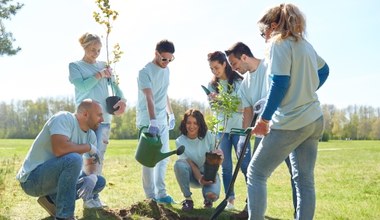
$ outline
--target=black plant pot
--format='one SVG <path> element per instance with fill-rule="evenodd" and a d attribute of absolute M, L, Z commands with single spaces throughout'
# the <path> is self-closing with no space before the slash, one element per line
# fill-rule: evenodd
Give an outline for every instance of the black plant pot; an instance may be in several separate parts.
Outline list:
<path fill-rule="evenodd" d="M 113 108 L 113 107 L 117 102 L 121 100 L 122 99 L 118 96 L 110 96 L 106 98 L 106 105 L 107 109 L 106 109 L 108 113 L 113 115 L 115 111 L 116 111 L 121 107 Z"/>
<path fill-rule="evenodd" d="M 221 156 L 215 153 L 207 152 L 206 153 L 206 160 L 204 164 L 204 172 L 203 176 L 206 181 L 211 181 L 215 182 L 218 171 L 220 166 L 222 162 L 222 160 Z"/>

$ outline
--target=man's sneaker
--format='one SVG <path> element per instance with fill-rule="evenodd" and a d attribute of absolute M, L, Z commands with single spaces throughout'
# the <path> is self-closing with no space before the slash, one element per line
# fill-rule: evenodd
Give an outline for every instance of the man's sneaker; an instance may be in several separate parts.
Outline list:
<path fill-rule="evenodd" d="M 102 208 L 101 204 L 100 204 L 94 200 L 92 199 L 88 199 L 90 200 L 83 201 L 83 207 L 86 209 L 98 209 Z"/>
<path fill-rule="evenodd" d="M 158 203 L 170 204 L 174 204 L 176 203 L 171 196 L 167 195 L 166 197 L 160 198 L 155 201 Z"/>
<path fill-rule="evenodd" d="M 98 198 L 92 199 L 96 202 L 97 202 L 98 205 L 104 208 L 108 207 L 107 204 L 106 204 L 100 200 L 99 196 Z"/>
<path fill-rule="evenodd" d="M 213 204 L 214 203 L 210 200 L 204 200 L 204 208 L 212 208 Z"/>
<path fill-rule="evenodd" d="M 189 211 L 193 210 L 194 205 L 193 200 L 184 200 L 182 203 L 182 211 Z"/>
<path fill-rule="evenodd" d="M 51 216 L 55 216 L 56 212 L 56 209 L 55 205 L 48 196 L 42 196 L 44 197 L 39 197 L 37 200 L 37 201 Z"/>

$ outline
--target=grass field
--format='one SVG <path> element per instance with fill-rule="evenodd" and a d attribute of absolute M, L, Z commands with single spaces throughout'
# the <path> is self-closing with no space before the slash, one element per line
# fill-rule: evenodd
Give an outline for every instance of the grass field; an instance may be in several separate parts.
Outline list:
<path fill-rule="evenodd" d="M 322 220 L 335 219 L 340 220 L 353 219 L 380 219 L 380 141 L 332 141 L 320 143 L 315 173 L 317 200 L 315 219 Z M 136 140 L 111 140 L 106 156 L 104 168 L 104 175 L 108 182 L 106 188 L 101 194 L 101 198 L 113 211 L 128 207 L 144 200 L 144 195 L 141 182 L 141 167 L 134 158 L 137 142 Z M 14 177 L 17 172 L 33 140 L 0 140 L 0 220 L 51 219 L 45 211 L 37 204 L 36 199 L 25 194 Z M 273 174 L 268 182 L 268 204 L 267 213 L 268 219 L 292 219 L 291 191 L 289 177 L 286 166 L 282 164 Z M 168 167 L 166 181 L 168 191 L 176 201 L 180 202 L 184 199 L 174 176 L 173 163 L 177 156 L 172 156 Z M 82 201 L 78 200 L 76 204 L 76 216 L 80 219 L 116 219 L 97 211 L 84 211 L 82 207 Z M 239 174 L 235 187 L 236 195 L 236 208 L 240 210 L 244 205 L 246 190 L 243 176 Z M 200 190 L 193 190 L 193 197 L 195 201 L 196 210 L 194 216 L 202 216 L 206 218 L 211 214 L 213 210 L 203 210 Z M 173 205 L 174 210 L 179 211 L 182 205 Z M 220 219 L 229 219 L 225 211 Z M 223 192 L 220 200 L 216 201 L 215 206 L 225 197 Z M 174 141 L 171 141 L 171 147 L 174 148 Z M 143 217 L 135 216 L 136 219 L 144 219 Z"/>

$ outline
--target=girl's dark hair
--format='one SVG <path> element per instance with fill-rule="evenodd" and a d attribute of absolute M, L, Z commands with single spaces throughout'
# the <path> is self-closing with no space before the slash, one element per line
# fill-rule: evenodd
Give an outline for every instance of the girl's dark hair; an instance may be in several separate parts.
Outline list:
<path fill-rule="evenodd" d="M 203 115 L 199 110 L 195 109 L 188 109 L 185 113 L 179 127 L 180 133 L 187 136 L 187 134 L 186 123 L 190 115 L 191 116 L 195 118 L 197 122 L 199 127 L 198 136 L 199 139 L 203 139 L 206 136 L 208 128 Z"/>
<path fill-rule="evenodd" d="M 235 71 L 233 71 L 228 61 L 226 56 L 223 52 L 219 51 L 215 51 L 215 52 L 209 54 L 208 56 L 208 60 L 209 62 L 216 61 L 222 65 L 225 63 L 226 63 L 226 65 L 225 70 L 229 86 L 230 85 L 231 85 L 228 89 L 228 93 L 230 93 L 233 91 L 234 87 L 234 81 L 239 79 L 243 79 L 243 78 L 240 74 Z M 214 75 L 212 78 L 211 83 L 212 87 L 214 88 L 217 93 L 219 93 L 218 84 L 218 83 L 220 79 L 218 78 Z"/>

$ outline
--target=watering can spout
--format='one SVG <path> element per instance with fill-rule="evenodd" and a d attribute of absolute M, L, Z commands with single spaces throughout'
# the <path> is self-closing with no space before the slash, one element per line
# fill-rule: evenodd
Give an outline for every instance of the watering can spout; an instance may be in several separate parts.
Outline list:
<path fill-rule="evenodd" d="M 157 163 L 162 160 L 170 156 L 175 154 L 180 155 L 184 152 L 185 148 L 182 144 L 178 149 L 174 150 L 169 152 L 163 153 L 158 154 L 156 158 L 157 160 L 157 162 L 155 163 Z"/>

